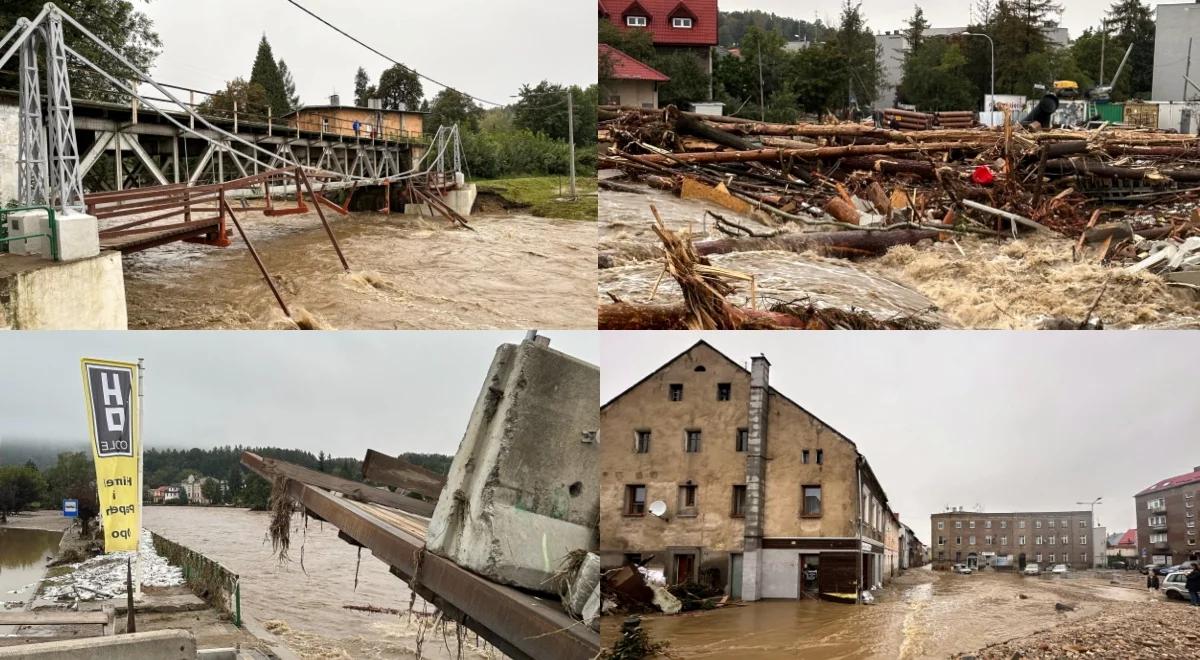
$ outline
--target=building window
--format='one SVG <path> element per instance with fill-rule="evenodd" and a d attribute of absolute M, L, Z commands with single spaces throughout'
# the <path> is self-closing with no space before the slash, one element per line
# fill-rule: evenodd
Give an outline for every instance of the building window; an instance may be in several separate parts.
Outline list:
<path fill-rule="evenodd" d="M 1079 538 L 1079 544 L 1082 545 L 1086 545 L 1087 541 L 1086 540 L 1086 536 L 1081 535 Z"/>
<path fill-rule="evenodd" d="M 672 20 L 672 28 L 692 29 L 693 25 L 693 19 L 686 17 L 674 17 Z"/>
<path fill-rule="evenodd" d="M 960 536 L 956 536 L 955 539 L 955 545 L 962 545 L 962 537 Z"/>
<path fill-rule="evenodd" d="M 1056 541 L 1056 537 L 1052 535 L 1052 536 L 1047 537 L 1048 544 L 1050 545 L 1054 545 Z"/>
<path fill-rule="evenodd" d="M 1055 521 L 1051 520 L 1052 521 L 1048 521 L 1048 528 L 1054 528 L 1055 526 Z"/>
<path fill-rule="evenodd" d="M 823 449 L 816 449 L 816 464 L 820 465 L 823 464 Z"/>
<path fill-rule="evenodd" d="M 1079 521 L 1079 527 L 1082 528 L 1086 528 L 1087 526 L 1087 521 L 1083 520 Z"/>
<path fill-rule="evenodd" d="M 1000 528 L 1002 529 L 1006 529 L 1007 527 L 1007 521 L 1000 521 Z"/>
<path fill-rule="evenodd" d="M 1154 533 L 1150 535 L 1150 542 L 1154 544 L 1167 543 L 1167 533 Z"/>
<path fill-rule="evenodd" d="M 1064 534 L 1061 538 L 1061 542 L 1064 546 L 1065 545 L 1069 544 L 1069 536 L 1065 535 Z"/>
<path fill-rule="evenodd" d="M 944 546 L 945 544 L 945 540 L 944 536 L 938 536 L 938 543 L 937 541 L 938 546 Z"/>
<path fill-rule="evenodd" d="M 990 521 L 985 521 L 984 526 L 987 529 L 991 529 L 992 525 L 992 521 L 988 520 Z"/>
<path fill-rule="evenodd" d="M 975 527 L 975 521 L 969 521 L 968 525 L 970 529 L 974 529 Z"/>
<path fill-rule="evenodd" d="M 985 545 L 992 545 L 993 543 L 993 537 L 991 536 L 985 536 L 985 540 L 984 541 Z"/>
<path fill-rule="evenodd" d="M 683 391 L 683 384 L 675 383 L 669 385 L 669 400 L 675 402 L 682 401 Z"/>
<path fill-rule="evenodd" d="M 1035 538 L 1035 545 L 1041 545 L 1043 541 L 1043 537 L 1042 536 L 1038 536 L 1036 537 Z"/>
<path fill-rule="evenodd" d="M 683 516 L 695 516 L 697 512 L 696 510 L 697 504 L 697 486 L 689 483 L 684 485 L 679 486 L 678 498 L 679 497 L 678 515 Z"/>
<path fill-rule="evenodd" d="M 635 435 L 635 453 L 643 454 L 649 452 L 650 448 L 651 432 L 648 430 L 638 430 Z"/>
<path fill-rule="evenodd" d="M 1035 562 L 1041 563 L 1042 559 L 1042 554 L 1040 553 L 1036 553 L 1035 556 Z"/>
<path fill-rule="evenodd" d="M 809 455 L 810 453 L 808 449 L 804 449 L 802 452 L 802 464 L 809 464 Z"/>
<path fill-rule="evenodd" d="M 700 451 L 701 431 L 697 430 L 689 430 L 685 432 L 685 452 L 690 453 L 696 453 Z"/>
<path fill-rule="evenodd" d="M 962 522 L 960 521 L 955 521 L 955 525 L 956 529 L 961 529 L 962 527 Z"/>
<path fill-rule="evenodd" d="M 976 544 L 976 538 L 974 535 L 970 535 L 968 539 L 968 544 L 972 546 Z"/>
<path fill-rule="evenodd" d="M 729 401 L 731 398 L 731 383 L 717 383 L 717 401 Z"/>
<path fill-rule="evenodd" d="M 746 485 L 734 485 L 732 488 L 732 494 L 731 517 L 744 517 L 745 513 Z"/>
<path fill-rule="evenodd" d="M 1022 535 L 1018 537 L 1018 545 L 1022 546 L 1026 545 L 1026 536 Z"/>
<path fill-rule="evenodd" d="M 1008 537 L 1006 536 L 1001 536 L 1000 539 L 1000 543 L 998 543 L 1002 546 L 1007 546 L 1008 544 Z"/>
<path fill-rule="evenodd" d="M 1084 563 L 1088 562 L 1088 558 L 1087 553 L 1080 553 L 1080 561 Z"/>
<path fill-rule="evenodd" d="M 648 18 L 644 16 L 631 15 L 626 17 L 626 25 L 632 27 L 645 27 L 648 23 Z"/>
<path fill-rule="evenodd" d="M 1039 528 L 1038 529 L 1042 528 L 1042 521 L 1036 521 L 1035 524 L 1035 528 Z"/>
<path fill-rule="evenodd" d="M 1019 529 L 1023 529 L 1027 526 L 1026 525 L 1025 521 L 1021 520 L 1023 521 L 1018 521 L 1018 527 Z"/>
<path fill-rule="evenodd" d="M 1163 498 L 1158 498 L 1147 502 L 1147 510 L 1156 510 L 1161 509 L 1165 507 L 1165 502 Z"/>
<path fill-rule="evenodd" d="M 645 485 L 637 484 L 625 486 L 625 515 L 630 516 L 644 516 L 645 512 L 646 489 Z"/>
<path fill-rule="evenodd" d="M 938 521 L 937 526 L 938 529 L 940 530 L 944 529 L 944 521 Z"/>
<path fill-rule="evenodd" d="M 737 431 L 735 445 L 735 451 L 739 452 L 743 452 L 747 451 L 748 441 L 748 429 L 744 428 L 739 428 Z"/>
<path fill-rule="evenodd" d="M 807 516 L 821 516 L 821 485 L 806 485 L 802 487 L 803 502 L 802 515 Z"/>
<path fill-rule="evenodd" d="M 1050 563 L 1054 563 L 1056 559 L 1056 555 L 1052 552 L 1049 556 L 1049 561 Z"/>

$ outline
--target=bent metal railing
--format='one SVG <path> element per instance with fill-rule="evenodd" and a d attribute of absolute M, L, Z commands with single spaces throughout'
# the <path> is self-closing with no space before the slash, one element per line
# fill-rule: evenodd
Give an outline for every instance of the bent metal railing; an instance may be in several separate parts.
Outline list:
<path fill-rule="evenodd" d="M 59 259 L 58 228 L 55 209 L 49 206 L 39 205 L 35 206 L 16 207 L 0 209 L 0 251 L 6 252 L 9 244 L 16 241 L 44 237 L 48 239 L 52 260 L 56 261 Z M 18 235 L 14 236 L 9 234 L 8 227 L 10 214 L 27 211 L 43 211 L 47 213 L 47 232 Z"/>

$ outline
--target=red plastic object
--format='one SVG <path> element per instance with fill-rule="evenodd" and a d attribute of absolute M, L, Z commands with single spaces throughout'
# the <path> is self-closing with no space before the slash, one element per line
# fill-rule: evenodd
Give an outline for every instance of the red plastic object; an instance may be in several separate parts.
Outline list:
<path fill-rule="evenodd" d="M 995 179 L 995 175 L 989 167 L 985 165 L 980 165 L 972 172 L 972 181 L 977 184 L 982 185 L 989 185 L 993 183 Z"/>

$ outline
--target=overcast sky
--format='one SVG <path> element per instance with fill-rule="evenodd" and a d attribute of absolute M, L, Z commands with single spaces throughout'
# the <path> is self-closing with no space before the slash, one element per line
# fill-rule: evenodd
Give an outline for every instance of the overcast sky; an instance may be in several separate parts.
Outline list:
<path fill-rule="evenodd" d="M 1110 532 L 1135 527 L 1133 494 L 1161 479 L 1190 471 L 1200 463 L 1200 349 L 1200 336 L 1187 332 L 1024 333 L 1020 332 L 690 332 L 603 333 L 601 341 L 602 400 L 607 401 L 702 338 L 746 367 L 752 355 L 765 354 L 771 362 L 771 385 L 856 442 L 879 478 L 892 507 L 923 541 L 929 543 L 929 515 L 948 506 L 981 507 L 988 511 L 1078 510 L 1076 503 L 1102 497 L 1096 517 Z"/>
<path fill-rule="evenodd" d="M 378 50 L 432 78 L 495 103 L 509 103 L 523 83 L 535 84 L 542 80 L 586 86 L 597 81 L 596 15 L 594 0 L 439 0 L 435 2 L 400 2 L 385 0 L 297 0 L 300 4 Z M 337 91 L 345 102 L 352 98 L 354 73 L 361 64 L 374 81 L 391 63 L 335 32 L 284 0 L 154 0 L 134 3 L 152 18 L 164 45 L 152 75 L 159 81 L 207 91 L 223 88 L 224 82 L 239 76 L 249 79 L 260 36 L 265 33 L 277 58 L 283 58 L 293 74 L 301 101 L 308 104 L 327 103 L 329 95 Z M 431 98 L 440 88 L 423 81 L 426 98 Z"/>
<path fill-rule="evenodd" d="M 409 452 L 454 454 L 497 346 L 523 340 L 523 332 L 212 332 L 6 333 L 0 343 L 0 440 L 80 441 L 86 448 L 86 420 L 79 361 L 84 357 L 145 362 L 145 446 L 208 447 L 220 445 L 277 446 L 362 458 L 367 448 L 394 454 Z M 594 333 L 550 331 L 551 347 L 595 364 L 598 360 L 598 340 Z"/>
<path fill-rule="evenodd" d="M 862 9 L 868 25 L 875 33 L 903 28 L 906 20 L 913 14 L 914 6 L 921 6 L 929 23 L 935 27 L 954 27 L 967 25 L 970 18 L 970 8 L 975 5 L 975 0 L 923 0 L 919 2 L 890 0 L 861 0 Z M 793 18 L 811 21 L 819 18 L 828 24 L 836 25 L 844 0 L 806 0 L 802 3 L 795 0 L 719 0 L 720 10 L 727 11 L 757 9 Z M 1108 7 L 1112 4 L 1112 0 L 1057 0 L 1065 8 L 1059 23 L 1068 28 L 1072 39 L 1078 36 L 1085 28 L 1097 26 Z M 1161 4 L 1177 4 L 1177 0 Z M 1152 7 L 1161 3 L 1151 1 Z"/>

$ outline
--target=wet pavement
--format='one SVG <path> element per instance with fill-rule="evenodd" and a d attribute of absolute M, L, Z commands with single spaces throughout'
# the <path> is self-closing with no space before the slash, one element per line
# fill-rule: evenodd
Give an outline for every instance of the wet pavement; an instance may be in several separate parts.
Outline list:
<path fill-rule="evenodd" d="M 417 598 L 413 606 L 417 614 L 400 616 L 346 610 L 343 605 L 364 605 L 408 611 L 412 594 L 404 582 L 390 574 L 387 565 L 363 549 L 360 557 L 356 548 L 337 537 L 338 529 L 319 521 L 296 515 L 291 518 L 290 561 L 280 563 L 273 555 L 268 534 L 269 514 L 241 509 L 209 507 L 156 507 L 146 507 L 143 526 L 211 558 L 240 575 L 243 614 L 268 631 L 303 658 L 416 658 L 419 646 L 422 658 L 458 658 L 453 626 L 446 633 L 446 642 L 441 630 L 431 629 L 433 608 Z M 495 657 L 473 646 L 475 634 L 467 632 L 463 658 Z"/>
<path fill-rule="evenodd" d="M 643 625 L 653 641 L 670 641 L 669 651 L 678 657 L 758 659 L 789 657 L 824 659 L 875 658 L 943 658 L 1095 615 L 1111 605 L 1145 602 L 1153 598 L 1141 588 L 1111 585 L 1106 575 L 1084 572 L 1065 577 L 1023 577 L 1015 574 L 988 572 L 967 576 L 921 569 L 910 570 L 877 594 L 876 605 L 853 606 L 817 600 L 764 602 L 675 616 L 647 616 Z M 601 632 L 607 646 L 619 628 L 621 617 L 605 617 Z M 1055 603 L 1069 604 L 1077 609 L 1065 613 L 1056 611 Z"/>
<path fill-rule="evenodd" d="M 360 212 L 347 216 L 326 213 L 352 270 L 345 273 L 314 211 L 299 215 L 269 218 L 255 212 L 238 215 L 300 327 L 326 329 L 473 329 L 529 327 L 595 328 L 596 226 L 590 222 L 547 219 L 523 215 L 489 214 L 471 216 L 470 224 L 476 231 L 452 228 L 446 220 Z M 179 242 L 127 255 L 124 264 L 129 326 L 136 329 L 290 329 L 298 325 L 283 314 L 236 231 L 227 249 Z"/>

